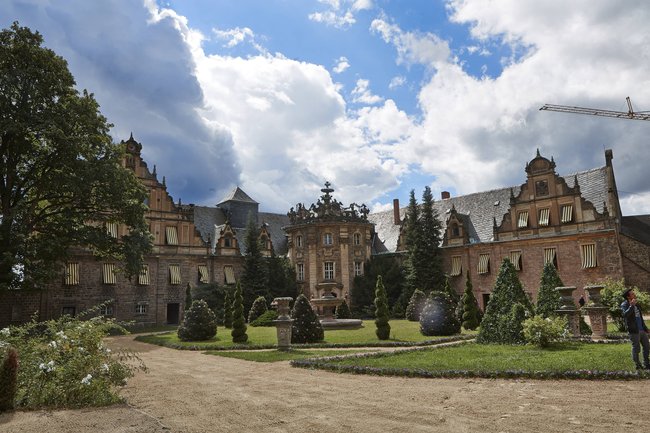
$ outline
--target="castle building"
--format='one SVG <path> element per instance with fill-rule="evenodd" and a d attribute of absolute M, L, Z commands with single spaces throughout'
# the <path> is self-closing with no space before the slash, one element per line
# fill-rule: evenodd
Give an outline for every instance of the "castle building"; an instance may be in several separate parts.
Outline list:
<path fill-rule="evenodd" d="M 153 239 L 153 251 L 145 257 L 141 274 L 130 281 L 119 272 L 119 263 L 96 259 L 89 250 L 74 249 L 67 263 L 62 263 L 62 276 L 44 291 L 12 290 L 0 293 L 0 326 L 28 321 L 35 313 L 41 321 L 65 314 L 75 314 L 110 299 L 114 302 L 102 308 L 102 314 L 144 325 L 175 324 L 181 320 L 184 309 L 185 288 L 205 284 L 234 285 L 242 273 L 245 228 L 250 217 L 260 228 L 260 240 L 265 255 L 286 255 L 294 266 L 300 291 L 312 299 L 327 295 L 348 298 L 354 277 L 363 274 L 365 262 L 377 255 L 390 255 L 400 261 L 409 246 L 404 243 L 403 223 L 406 212 L 396 199 L 392 210 L 370 214 L 366 206 L 353 203 L 346 207 L 332 196 L 333 190 L 327 182 L 318 200 L 308 208 L 299 203 L 286 214 L 260 212 L 258 203 L 238 187 L 215 206 L 185 205 L 174 201 L 167 191 L 165 178 L 159 181 L 155 166 L 150 170 L 141 156 L 142 145 L 131 137 L 123 143 L 126 149 L 125 167 L 132 170 L 148 191 L 146 217 Z M 626 283 L 650 292 L 650 215 L 625 216 L 621 214 L 612 161 L 613 153 L 607 150 L 603 167 L 564 176 L 557 175 L 555 161 L 537 154 L 525 167 L 525 182 L 520 185 L 454 197 L 445 192 L 434 206 L 442 222 L 444 235 L 441 247 L 444 268 L 454 289 L 459 293 L 464 290 L 467 272 L 472 280 L 475 294 L 482 309 L 486 306 L 502 260 L 507 257 L 512 261 L 528 294 L 535 302 L 543 265 L 550 262 L 556 267 L 565 285 L 578 287 L 577 298 L 585 286 L 600 282 L 607 278 L 624 279 Z M 108 224 L 105 229 L 116 239 L 126 233 L 126 227 Z"/>

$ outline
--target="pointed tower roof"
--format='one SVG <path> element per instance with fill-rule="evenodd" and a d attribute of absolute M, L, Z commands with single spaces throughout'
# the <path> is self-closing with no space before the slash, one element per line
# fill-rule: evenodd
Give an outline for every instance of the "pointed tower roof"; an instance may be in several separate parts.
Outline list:
<path fill-rule="evenodd" d="M 237 186 L 236 188 L 217 204 L 220 204 L 231 201 L 235 201 L 242 202 L 258 204 L 259 203 L 254 200 L 240 188 Z"/>

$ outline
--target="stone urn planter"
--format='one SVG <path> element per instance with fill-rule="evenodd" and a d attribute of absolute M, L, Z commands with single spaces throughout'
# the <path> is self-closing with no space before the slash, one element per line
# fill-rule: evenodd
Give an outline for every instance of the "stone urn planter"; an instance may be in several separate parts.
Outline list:
<path fill-rule="evenodd" d="M 569 330 L 574 337 L 580 337 L 580 319 L 579 312 L 574 302 L 573 293 L 576 289 L 576 287 L 569 286 L 571 287 L 558 287 L 554 289 L 561 295 L 561 303 L 560 307 L 556 312 L 560 317 L 565 316 L 567 319 Z"/>
<path fill-rule="evenodd" d="M 291 346 L 291 335 L 293 318 L 291 320 L 289 305 L 293 299 L 290 297 L 281 297 L 273 299 L 272 306 L 277 306 L 278 318 L 274 322 L 276 326 L 278 345 L 278 349 L 284 351 L 290 350 Z"/>
<path fill-rule="evenodd" d="M 606 338 L 607 330 L 607 324 L 608 308 L 602 304 L 600 291 L 605 287 L 601 285 L 594 285 L 592 286 L 586 286 L 585 290 L 588 294 L 588 302 L 584 308 L 587 312 L 591 324 L 592 332 L 591 339 L 602 339 Z"/>

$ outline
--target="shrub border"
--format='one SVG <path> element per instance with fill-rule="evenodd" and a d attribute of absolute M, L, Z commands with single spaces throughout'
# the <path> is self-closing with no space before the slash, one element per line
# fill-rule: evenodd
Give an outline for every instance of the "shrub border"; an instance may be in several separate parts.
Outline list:
<path fill-rule="evenodd" d="M 366 343 L 323 343 L 301 344 L 293 344 L 290 346 L 298 349 L 321 348 L 354 348 L 377 347 L 414 347 L 418 348 L 459 341 L 467 341 L 475 338 L 475 335 L 457 335 L 459 336 L 443 337 L 438 339 L 415 342 L 395 342 L 397 341 Z M 236 350 L 251 350 L 274 349 L 278 348 L 277 344 L 255 345 L 240 345 L 225 346 L 216 344 L 188 345 L 182 345 L 177 343 L 145 341 L 146 337 L 155 337 L 157 334 L 137 335 L 134 340 L 142 342 L 179 350 L 199 351 L 214 350 L 221 350 L 225 351 Z"/>
<path fill-rule="evenodd" d="M 358 366 L 347 366 L 330 363 L 334 361 L 349 359 L 379 358 L 393 355 L 397 352 L 379 352 L 316 358 L 289 361 L 292 367 L 323 370 L 342 373 L 419 378 L 475 378 L 498 379 L 526 379 L 549 380 L 625 380 L 650 379 L 650 371 L 639 371 L 617 370 L 613 371 L 593 370 L 573 370 L 561 372 L 542 370 L 535 371 L 521 370 L 500 370 L 496 371 L 466 370 L 434 370 L 403 368 L 385 368 Z M 618 338 L 611 340 L 577 340 L 589 344 L 622 344 L 624 340 Z M 398 353 L 404 353 L 427 350 L 431 347 L 417 347 L 400 351 Z M 576 339 L 568 339 L 564 341 L 576 341 Z"/>

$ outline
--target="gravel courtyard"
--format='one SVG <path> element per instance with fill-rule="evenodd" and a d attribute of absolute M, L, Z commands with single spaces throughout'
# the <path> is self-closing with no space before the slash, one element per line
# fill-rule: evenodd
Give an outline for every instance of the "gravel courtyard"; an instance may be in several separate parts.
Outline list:
<path fill-rule="evenodd" d="M 121 392 L 129 404 L 106 408 L 75 410 L 20 412 L 0 415 L 0 432 L 14 433 L 113 432 L 397 432 L 602 432 L 646 431 L 649 420 L 650 394 L 647 390 L 648 382 L 618 381 L 607 382 L 458 379 L 411 379 L 348 375 L 292 368 L 287 363 L 257 363 L 164 348 L 133 341 L 131 336 L 112 337 L 109 344 L 115 347 L 127 347 L 139 352 L 150 371 L 137 374 Z"/>

